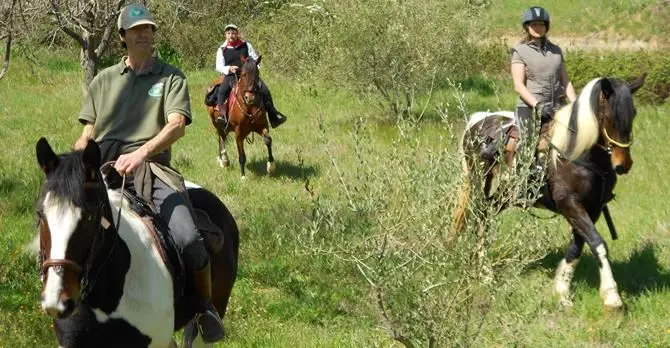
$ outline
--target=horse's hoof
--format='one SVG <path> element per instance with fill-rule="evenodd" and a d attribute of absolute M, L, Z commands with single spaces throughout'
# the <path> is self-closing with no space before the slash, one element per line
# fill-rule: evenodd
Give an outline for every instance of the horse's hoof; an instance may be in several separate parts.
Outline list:
<path fill-rule="evenodd" d="M 242 181 L 246 181 L 246 176 L 244 175 L 242 175 L 241 178 Z"/>
<path fill-rule="evenodd" d="M 616 288 L 613 288 L 601 291 L 601 296 L 604 305 L 606 309 L 611 310 L 620 310 L 623 306 L 623 302 Z"/>
<path fill-rule="evenodd" d="M 572 308 L 574 304 L 573 301 L 572 295 L 568 294 L 560 294 L 559 304 L 564 308 Z"/>
<path fill-rule="evenodd" d="M 217 157 L 217 161 L 218 163 L 221 168 L 226 168 L 230 166 L 230 163 L 228 159 L 226 158 Z"/>
<path fill-rule="evenodd" d="M 275 173 L 275 169 L 276 169 L 274 161 L 272 162 L 268 162 L 267 165 L 267 173 L 271 175 Z"/>

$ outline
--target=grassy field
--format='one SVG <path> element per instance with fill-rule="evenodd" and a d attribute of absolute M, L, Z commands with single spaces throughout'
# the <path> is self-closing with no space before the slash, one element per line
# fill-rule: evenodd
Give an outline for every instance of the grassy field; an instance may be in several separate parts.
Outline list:
<path fill-rule="evenodd" d="M 294 236 L 308 222 L 304 212 L 311 206 L 303 178 L 308 177 L 314 190 L 328 197 L 335 172 L 325 151 L 332 153 L 344 171 L 356 170 L 350 160 L 353 147 L 352 134 L 356 119 L 364 117 L 375 135 L 369 142 L 382 155 L 397 136 L 396 126 L 384 121 L 374 103 L 361 101 L 345 91 L 292 84 L 277 77 L 267 77 L 281 109 L 290 117 L 289 122 L 273 133 L 278 169 L 276 178 L 264 175 L 265 150 L 259 138 L 248 147 L 248 181 L 240 181 L 237 165 L 227 170 L 217 167 L 215 137 L 201 105 L 202 94 L 211 72 L 189 72 L 195 121 L 174 151 L 174 164 L 190 179 L 212 189 L 231 208 L 241 228 L 240 270 L 226 321 L 228 336 L 223 346 L 332 347 L 387 346 L 394 345 L 380 326 L 366 285 L 350 264 L 310 254 Z M 558 229 L 543 259 L 525 270 L 519 281 L 504 291 L 504 297 L 495 299 L 479 342 L 486 346 L 559 346 L 568 342 L 572 346 L 667 346 L 670 342 L 669 299 L 670 275 L 670 207 L 666 193 L 670 185 L 664 178 L 670 155 L 664 149 L 669 135 L 666 118 L 670 107 L 639 106 L 633 155 L 635 164 L 631 174 L 621 179 L 611 209 L 622 239 L 610 243 L 614 272 L 628 310 L 622 314 L 604 314 L 597 290 L 598 278 L 596 265 L 588 255 L 580 264 L 575 281 L 575 308 L 564 312 L 551 295 L 551 276 L 567 242 L 566 223 L 554 219 L 545 223 Z M 46 136 L 58 152 L 67 151 L 81 130 L 75 118 L 81 101 L 78 70 L 73 57 L 63 55 L 47 60 L 46 66 L 29 68 L 24 62 L 14 61 L 11 72 L 0 85 L 0 113 L 5 127 L 0 128 L 0 332 L 0 347 L 38 347 L 54 345 L 49 321 L 38 307 L 39 285 L 34 259 L 22 250 L 34 233 L 34 204 L 42 177 L 34 157 L 34 145 L 39 136 Z M 500 95 L 466 90 L 469 111 L 513 105 L 513 95 L 507 86 L 500 86 Z M 428 118 L 420 137 L 436 147 L 438 134 L 449 136 L 452 128 Z M 449 92 L 434 95 L 434 103 L 454 104 Z M 317 130 L 320 122 L 327 131 L 325 135 Z M 605 233 L 607 228 L 599 222 L 598 228 Z"/>

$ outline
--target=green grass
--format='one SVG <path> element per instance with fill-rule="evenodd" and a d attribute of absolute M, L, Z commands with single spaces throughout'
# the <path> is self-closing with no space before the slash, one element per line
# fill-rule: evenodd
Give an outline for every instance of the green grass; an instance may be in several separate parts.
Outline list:
<path fill-rule="evenodd" d="M 216 163 L 216 139 L 202 104 L 203 92 L 214 73 L 207 71 L 188 72 L 195 120 L 173 151 L 175 165 L 190 179 L 214 191 L 232 211 L 241 229 L 240 267 L 226 320 L 227 338 L 221 346 L 246 347 L 340 347 L 389 346 L 393 344 L 381 327 L 366 283 L 349 263 L 308 252 L 297 239 L 299 229 L 304 228 L 311 205 L 302 177 L 308 177 L 312 186 L 322 197 L 338 197 L 331 185 L 335 173 L 325 149 L 333 153 L 343 171 L 354 171 L 352 131 L 357 118 L 367 119 L 374 135 L 368 142 L 381 156 L 371 166 L 382 166 L 381 160 L 399 131 L 391 122 L 385 121 L 382 111 L 373 101 L 358 98 L 346 90 L 291 83 L 290 79 L 264 73 L 279 108 L 289 116 L 289 122 L 272 132 L 278 168 L 276 178 L 264 174 L 266 150 L 259 136 L 247 147 L 247 182 L 240 181 L 235 148 L 229 143 L 232 169 L 220 169 Z M 611 208 L 621 239 L 609 244 L 614 273 L 628 310 L 623 314 L 605 314 L 599 297 L 597 267 L 587 250 L 575 278 L 575 307 L 564 311 L 552 295 L 552 273 L 568 243 L 567 224 L 557 219 L 546 221 L 546 226 L 556 226 L 556 236 L 546 247 L 546 257 L 525 270 L 519 281 L 508 285 L 493 302 L 493 310 L 484 323 L 484 331 L 478 342 L 485 346 L 583 346 L 670 346 L 670 296 L 670 201 L 666 194 L 670 189 L 666 176 L 670 155 L 666 150 L 670 132 L 666 126 L 669 107 L 638 106 L 633 153 L 635 163 L 630 175 L 620 178 Z M 55 345 L 49 319 L 38 308 L 40 286 L 34 259 L 21 249 L 34 236 L 34 206 L 42 176 L 36 165 L 34 146 L 39 136 L 46 136 L 57 152 L 66 152 L 82 130 L 76 119 L 81 102 L 80 76 L 74 55 L 67 54 L 44 60 L 46 65 L 31 70 L 22 60 L 13 61 L 8 75 L 0 83 L 0 198 L 0 347 L 39 347 Z M 455 108 L 451 90 L 433 94 L 420 137 L 436 147 L 439 136 L 450 137 L 458 134 L 462 117 Z M 515 101 L 509 85 L 487 88 L 487 82 L 475 79 L 465 84 L 469 112 L 486 109 L 510 109 Z M 436 104 L 450 105 L 454 125 L 440 123 L 433 109 Z M 597 226 L 605 237 L 608 229 L 601 220 Z M 514 219 L 520 212 L 511 211 L 502 218 Z M 320 122 L 326 133 L 318 131 Z"/>

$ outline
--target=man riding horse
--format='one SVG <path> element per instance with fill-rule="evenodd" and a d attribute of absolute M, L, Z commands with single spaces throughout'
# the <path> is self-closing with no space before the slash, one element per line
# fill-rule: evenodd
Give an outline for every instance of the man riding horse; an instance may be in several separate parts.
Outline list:
<path fill-rule="evenodd" d="M 146 200 L 153 203 L 155 209 L 168 224 L 170 232 L 182 256 L 185 266 L 191 275 L 203 308 L 196 318 L 204 340 L 209 343 L 223 339 L 223 326 L 212 301 L 210 260 L 201 235 L 196 226 L 187 201 L 174 189 L 183 185 L 183 178 L 170 167 L 171 145 L 185 134 L 185 127 L 192 122 L 187 82 L 183 72 L 152 55 L 153 40 L 157 26 L 147 8 L 140 4 L 132 4 L 123 8 L 118 18 L 118 31 L 123 47 L 127 49 L 127 55 L 119 63 L 100 72 L 91 83 L 78 119 L 84 126 L 83 132 L 75 144 L 75 150 L 83 150 L 91 139 L 101 146 L 104 161 L 115 161 L 115 169 L 122 175 L 128 176 L 126 189 L 133 191 Z M 169 175 L 158 175 L 156 166 Z"/>

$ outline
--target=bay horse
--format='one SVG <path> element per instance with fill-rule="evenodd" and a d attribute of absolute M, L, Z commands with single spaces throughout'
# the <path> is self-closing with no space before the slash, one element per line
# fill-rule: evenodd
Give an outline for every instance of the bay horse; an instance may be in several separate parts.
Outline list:
<path fill-rule="evenodd" d="M 557 110 L 550 131 L 550 151 L 545 177 L 536 206 L 553 211 L 563 216 L 571 226 L 573 237 L 555 275 L 555 290 L 563 305 L 571 306 L 570 285 L 585 242 L 589 245 L 599 267 L 600 279 L 600 295 L 606 309 L 616 309 L 623 306 L 609 262 L 607 245 L 595 227 L 595 222 L 604 212 L 614 240 L 616 236 L 606 204 L 614 197 L 613 191 L 618 176 L 628 173 L 633 163 L 630 152 L 632 143 L 633 123 L 636 112 L 632 95 L 644 84 L 646 73 L 629 83 L 613 78 L 595 78 L 584 87 L 577 100 Z M 464 182 L 452 221 L 452 234 L 461 230 L 466 222 L 473 180 L 483 180 L 490 184 L 493 175 L 497 173 L 498 160 L 490 156 L 483 156 L 485 147 L 491 146 L 490 142 L 501 142 L 504 128 L 515 122 L 513 112 L 477 113 L 471 117 L 463 134 L 460 151 L 463 157 Z M 484 192 L 485 197 L 495 199 L 495 192 Z M 474 174 L 477 164 L 484 177 Z M 491 190 L 491 185 L 479 185 L 485 190 Z"/>
<path fill-rule="evenodd" d="M 159 246 L 146 223 L 129 205 L 128 199 L 118 190 L 108 189 L 101 170 L 100 148 L 90 140 L 84 150 L 56 155 L 46 140 L 42 138 L 36 143 L 36 156 L 41 169 L 46 175 L 36 207 L 38 219 L 40 242 L 40 273 L 42 282 L 41 307 L 53 318 L 56 337 L 60 347 L 174 347 L 173 332 L 185 327 L 183 345 L 203 344 L 194 322 L 197 306 L 195 287 L 188 275 L 183 278 L 183 287 L 175 293 L 175 280 Z M 222 231 L 224 240 L 222 247 L 210 251 L 213 303 L 222 318 L 224 317 L 237 271 L 239 232 L 234 218 L 222 202 L 212 193 L 203 188 L 191 187 L 186 190 L 195 210 L 204 211 L 212 223 Z"/>
<path fill-rule="evenodd" d="M 226 124 L 217 124 L 216 119 L 219 115 L 218 106 L 207 106 L 208 113 L 211 121 L 217 132 L 218 151 L 217 160 L 221 167 L 226 167 L 230 165 L 225 144 L 226 136 L 232 131 L 235 135 L 241 174 L 241 178 L 245 179 L 245 172 L 246 156 L 244 148 L 244 141 L 250 133 L 254 132 L 262 136 L 268 152 L 267 172 L 271 175 L 275 172 L 275 165 L 272 150 L 272 139 L 269 134 L 269 127 L 267 117 L 267 111 L 264 104 L 263 99 L 259 93 L 260 74 L 258 66 L 263 58 L 259 57 L 257 61 L 251 57 L 243 56 L 240 76 L 228 99 L 228 119 Z M 224 76 L 220 76 L 212 81 L 210 86 L 222 83 Z"/>

